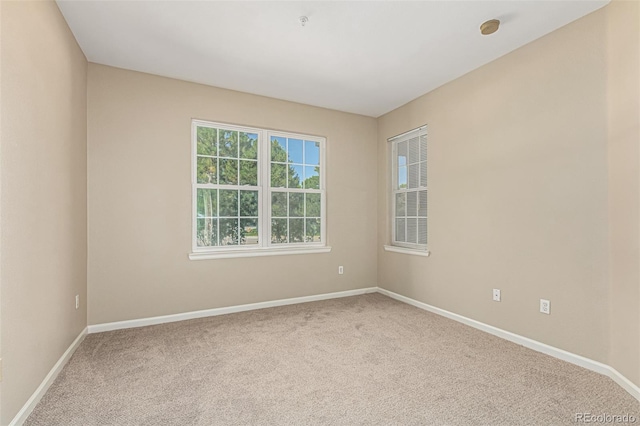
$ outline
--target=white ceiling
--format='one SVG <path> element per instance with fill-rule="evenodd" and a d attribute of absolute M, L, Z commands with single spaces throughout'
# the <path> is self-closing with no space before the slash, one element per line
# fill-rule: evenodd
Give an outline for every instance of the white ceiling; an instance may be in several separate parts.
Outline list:
<path fill-rule="evenodd" d="M 417 97 L 607 4 L 609 0 L 535 1 L 259 1 L 58 1 L 58 5 L 89 61 L 144 72 L 318 106 L 376 117 L 396 108 Z M 498 18 L 503 22 L 498 32 L 490 36 L 480 36 L 479 26 L 484 20 Z M 303 27 L 298 20 L 301 15 L 308 16 L 309 22 Z"/>

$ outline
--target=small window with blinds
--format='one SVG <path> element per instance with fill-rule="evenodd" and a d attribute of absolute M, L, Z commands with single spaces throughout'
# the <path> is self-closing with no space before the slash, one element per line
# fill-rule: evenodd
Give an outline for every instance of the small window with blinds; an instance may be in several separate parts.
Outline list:
<path fill-rule="evenodd" d="M 426 250 L 428 241 L 427 222 L 427 138 L 426 125 L 390 139 L 392 146 L 392 225 L 392 245 L 402 247 L 419 250 Z"/>

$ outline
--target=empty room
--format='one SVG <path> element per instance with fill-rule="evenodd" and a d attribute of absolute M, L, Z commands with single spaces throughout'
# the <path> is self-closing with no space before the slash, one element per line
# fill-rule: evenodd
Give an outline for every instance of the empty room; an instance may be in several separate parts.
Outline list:
<path fill-rule="evenodd" d="M 199 425 L 548 425 L 640 423 L 640 2 L 623 0 L 413 1 L 12 1 L 0 0 L 0 426 Z"/>

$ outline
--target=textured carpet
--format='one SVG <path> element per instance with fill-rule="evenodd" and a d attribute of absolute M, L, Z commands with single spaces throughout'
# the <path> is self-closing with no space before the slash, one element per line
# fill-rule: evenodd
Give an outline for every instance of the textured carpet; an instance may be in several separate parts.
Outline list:
<path fill-rule="evenodd" d="M 328 424 L 345 425 L 550 425 L 575 424 L 575 413 L 640 415 L 640 404 L 606 377 L 377 294 L 287 306 L 140 328 L 88 335 L 29 418 L 25 425 L 120 425 L 225 425 L 229 424 L 284 425 Z"/>

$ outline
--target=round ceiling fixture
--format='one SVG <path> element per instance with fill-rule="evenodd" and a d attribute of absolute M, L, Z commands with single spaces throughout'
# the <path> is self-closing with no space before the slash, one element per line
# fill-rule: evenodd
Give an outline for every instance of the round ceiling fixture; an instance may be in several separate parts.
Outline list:
<path fill-rule="evenodd" d="M 496 19 L 492 19 L 485 22 L 481 24 L 480 29 L 482 35 L 489 35 L 494 33 L 499 29 L 500 21 Z"/>
<path fill-rule="evenodd" d="M 306 16 L 300 16 L 299 19 L 300 24 L 304 27 L 308 21 L 308 17 Z"/>

